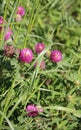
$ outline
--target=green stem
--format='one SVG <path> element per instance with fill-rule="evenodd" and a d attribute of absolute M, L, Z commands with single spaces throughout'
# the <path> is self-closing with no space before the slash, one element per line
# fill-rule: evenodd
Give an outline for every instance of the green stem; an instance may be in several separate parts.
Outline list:
<path fill-rule="evenodd" d="M 9 120 L 1 110 L 0 113 L 3 117 L 4 117 L 11 129 L 12 130 L 14 130 L 14 128 Z"/>
<path fill-rule="evenodd" d="M 28 25 L 28 29 L 26 33 L 26 39 L 25 37 L 24 47 L 26 47 L 26 43 L 28 42 L 30 32 L 31 32 L 34 25 L 35 21 L 37 17 L 39 5 L 39 0 L 36 0 L 35 4 L 34 2 L 34 7 L 33 8 L 31 17 Z M 33 12 L 36 10 L 36 13 Z"/>

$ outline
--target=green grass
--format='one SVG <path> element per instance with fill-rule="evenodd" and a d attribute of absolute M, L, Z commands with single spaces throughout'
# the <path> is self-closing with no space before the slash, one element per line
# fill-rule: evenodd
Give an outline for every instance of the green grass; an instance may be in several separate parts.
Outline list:
<path fill-rule="evenodd" d="M 80 0 L 0 0 L 0 16 L 3 16 L 7 23 L 2 25 L 6 27 L 6 31 L 4 33 L 0 33 L 0 130 L 77 130 L 81 130 L 81 70 L 81 4 Z M 4 44 L 8 44 L 13 45 L 15 49 L 30 48 L 33 50 L 34 56 L 33 62 L 29 64 L 22 64 L 17 60 L 17 56 L 10 58 L 5 57 L 3 52 Z M 35 117 L 28 117 L 25 110 L 26 109 L 26 105 L 31 103 L 43 106 L 44 112 Z M 63 55 L 63 60 L 58 63 L 52 63 L 49 58 L 45 56 L 46 52 L 49 50 L 53 50 L 57 49 L 61 51 Z M 22 5 L 25 9 L 25 15 L 22 20 L 23 21 L 17 22 L 15 20 L 16 10 L 19 5 Z M 39 42 L 43 42 L 47 48 L 39 55 L 37 55 L 34 50 L 34 45 Z M 9 26 L 13 29 L 13 41 L 9 41 L 5 42 L 4 40 L 4 36 Z M 46 66 L 46 70 L 40 70 L 39 67 L 42 59 L 44 59 Z M 38 65 L 36 69 L 34 69 L 34 65 L 38 60 Z M 48 79 L 51 82 L 47 83 Z"/>

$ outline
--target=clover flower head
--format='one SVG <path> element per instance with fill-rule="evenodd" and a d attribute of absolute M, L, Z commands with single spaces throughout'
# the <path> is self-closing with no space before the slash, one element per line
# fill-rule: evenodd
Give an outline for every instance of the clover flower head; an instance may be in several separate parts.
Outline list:
<path fill-rule="evenodd" d="M 62 59 L 62 55 L 61 51 L 57 50 L 53 50 L 51 53 L 50 58 L 52 61 L 53 62 L 60 62 Z"/>
<path fill-rule="evenodd" d="M 6 41 L 10 39 L 12 34 L 13 34 L 12 30 L 9 28 L 5 35 L 4 40 Z"/>
<path fill-rule="evenodd" d="M 4 17 L 0 16 L 0 32 L 2 29 L 1 23 L 2 25 L 4 22 L 3 18 Z"/>
<path fill-rule="evenodd" d="M 4 46 L 4 52 L 5 56 L 10 57 L 12 57 L 14 54 L 15 50 L 14 46 L 6 44 Z"/>
<path fill-rule="evenodd" d="M 19 14 L 21 17 L 25 15 L 25 9 L 21 6 L 20 5 L 17 9 L 16 15 L 17 14 Z"/>
<path fill-rule="evenodd" d="M 31 105 L 27 105 L 26 109 L 27 115 L 32 117 L 36 116 L 40 113 L 44 112 L 43 108 L 41 106 L 37 106 L 33 104 L 29 104 Z"/>
<path fill-rule="evenodd" d="M 33 54 L 32 50 L 28 48 L 23 48 L 25 49 L 20 50 L 19 56 L 19 60 L 23 62 L 30 63 L 33 59 Z"/>
<path fill-rule="evenodd" d="M 26 115 L 31 116 L 33 117 L 38 115 L 38 112 L 37 107 L 33 104 L 31 104 L 26 107 L 26 111 L 28 114 Z"/>
<path fill-rule="evenodd" d="M 45 48 L 45 45 L 42 43 L 37 43 L 35 46 L 35 50 L 37 54 L 38 52 L 38 54 L 42 52 Z"/>

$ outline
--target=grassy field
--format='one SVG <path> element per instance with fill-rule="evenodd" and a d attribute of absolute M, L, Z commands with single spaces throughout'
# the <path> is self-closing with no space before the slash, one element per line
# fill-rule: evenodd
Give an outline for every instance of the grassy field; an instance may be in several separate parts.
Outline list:
<path fill-rule="evenodd" d="M 0 130 L 81 130 L 81 0 L 0 0 Z M 36 51 L 36 47 L 39 43 L 43 43 L 41 47 L 42 50 L 39 54 L 39 47 Z M 52 56 L 52 53 L 55 49 L 61 53 L 54 57 L 55 52 Z M 24 9 L 22 11 L 18 10 L 20 6 Z M 58 56 L 62 57 L 60 59 L 56 59 L 60 57 Z"/>

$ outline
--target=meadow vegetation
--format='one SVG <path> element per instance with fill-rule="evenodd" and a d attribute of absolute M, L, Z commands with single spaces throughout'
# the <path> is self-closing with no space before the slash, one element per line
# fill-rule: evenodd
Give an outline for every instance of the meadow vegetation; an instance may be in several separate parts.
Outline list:
<path fill-rule="evenodd" d="M 81 1 L 79 0 L 0 0 L 0 130 L 81 130 Z"/>

